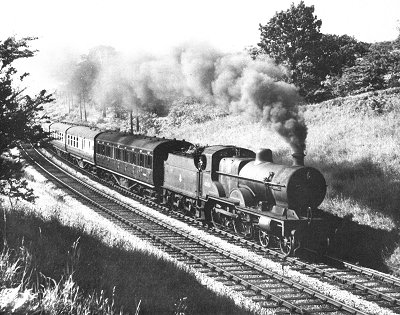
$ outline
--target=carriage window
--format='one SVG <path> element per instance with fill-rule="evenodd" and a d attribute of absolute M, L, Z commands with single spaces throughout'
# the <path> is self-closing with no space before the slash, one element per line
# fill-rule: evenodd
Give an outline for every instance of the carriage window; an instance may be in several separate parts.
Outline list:
<path fill-rule="evenodd" d="M 129 162 L 132 164 L 136 164 L 136 154 L 133 152 L 129 152 Z"/>
<path fill-rule="evenodd" d="M 139 166 L 145 167 L 144 166 L 144 155 L 140 153 L 139 156 Z"/>
<path fill-rule="evenodd" d="M 109 157 L 111 157 L 111 150 L 110 146 L 106 146 L 105 149 L 105 155 Z"/>
<path fill-rule="evenodd" d="M 150 169 L 152 169 L 152 157 L 151 155 L 147 155 L 147 163 L 146 167 Z"/>
<path fill-rule="evenodd" d="M 125 148 L 125 150 L 123 150 L 123 160 L 124 162 L 128 162 L 129 161 L 128 156 L 128 152 Z"/>
<path fill-rule="evenodd" d="M 114 158 L 120 160 L 121 160 L 121 149 L 117 148 L 115 148 L 114 151 Z"/>

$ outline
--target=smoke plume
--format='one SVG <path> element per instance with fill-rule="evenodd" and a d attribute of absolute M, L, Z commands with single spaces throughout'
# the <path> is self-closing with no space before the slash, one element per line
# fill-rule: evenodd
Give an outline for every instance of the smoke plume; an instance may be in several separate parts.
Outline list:
<path fill-rule="evenodd" d="M 166 115 L 172 102 L 181 97 L 192 96 L 209 103 L 215 104 L 234 114 L 244 114 L 260 120 L 266 125 L 279 133 L 297 151 L 304 150 L 307 131 L 303 118 L 299 112 L 297 107 L 301 100 L 296 87 L 285 82 L 288 74 L 285 68 L 277 65 L 269 57 L 253 61 L 247 53 L 229 54 L 223 54 L 209 47 L 191 45 L 187 45 L 174 49 L 169 55 L 161 56 L 144 56 L 131 59 L 120 54 L 116 54 L 101 61 L 101 69 L 93 89 L 93 97 L 97 102 L 107 104 L 116 94 L 120 95 L 119 99 L 122 106 L 127 109 L 136 110 L 149 110 L 161 115 Z"/>

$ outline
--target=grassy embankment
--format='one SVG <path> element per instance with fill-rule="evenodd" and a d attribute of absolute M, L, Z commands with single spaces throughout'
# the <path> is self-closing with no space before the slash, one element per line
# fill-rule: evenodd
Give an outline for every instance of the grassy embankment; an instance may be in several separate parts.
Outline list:
<path fill-rule="evenodd" d="M 1 265 L 0 310 L 7 313 L 28 314 L 39 310 L 46 314 L 117 314 L 122 308 L 123 312 L 133 314 L 139 309 L 141 314 L 172 314 L 176 313 L 205 314 L 209 313 L 230 314 L 242 314 L 248 312 L 236 306 L 230 298 L 224 298 L 200 284 L 199 280 L 165 254 L 114 226 L 48 182 L 36 172 L 28 167 L 30 184 L 39 197 L 35 205 L 30 205 L 20 202 L 11 209 L 7 200 L 2 199 L 1 208 L 7 214 L 0 219 L 1 235 L 5 235 L 10 250 L 4 250 L 0 260 Z"/>

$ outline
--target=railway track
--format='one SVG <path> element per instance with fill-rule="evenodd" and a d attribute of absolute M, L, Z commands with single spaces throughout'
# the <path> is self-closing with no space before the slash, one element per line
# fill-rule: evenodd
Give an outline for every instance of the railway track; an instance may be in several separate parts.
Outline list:
<path fill-rule="evenodd" d="M 273 272 L 258 264 L 244 259 L 239 256 L 199 239 L 190 234 L 172 227 L 125 204 L 91 187 L 84 182 L 71 177 L 32 148 L 26 147 L 26 153 L 31 156 L 42 169 L 48 169 L 48 175 L 78 196 L 86 203 L 90 203 L 97 211 L 122 227 L 161 248 L 175 258 L 219 281 L 237 291 L 262 307 L 284 313 L 351 314 L 365 314 L 367 313 L 352 306 L 347 305 L 289 278 Z M 329 284 L 338 286 L 343 289 L 395 312 L 400 313 L 399 304 L 400 289 L 394 277 L 367 273 L 354 269 L 343 269 L 324 264 L 311 264 L 303 262 L 296 258 L 289 258 L 272 249 L 266 249 L 255 243 L 233 235 L 223 230 L 201 226 L 198 222 L 179 213 L 171 211 L 159 205 L 155 205 L 160 211 L 167 212 L 174 217 L 196 226 L 231 243 L 276 262 L 280 263 L 310 277 L 316 278 Z M 371 285 L 371 276 L 374 280 Z M 392 282 L 387 280 L 393 277 Z M 364 277 L 362 281 L 360 274 Z"/>

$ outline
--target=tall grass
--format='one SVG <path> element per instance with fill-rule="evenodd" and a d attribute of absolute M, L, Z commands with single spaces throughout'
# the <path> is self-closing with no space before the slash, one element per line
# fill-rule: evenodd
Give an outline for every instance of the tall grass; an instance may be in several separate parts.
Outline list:
<path fill-rule="evenodd" d="M 104 291 L 85 294 L 75 282 L 73 271 L 66 266 L 65 273 L 61 279 L 57 281 L 49 277 L 44 276 L 35 266 L 28 248 L 22 243 L 20 247 L 16 249 L 12 249 L 7 246 L 3 248 L 0 258 L 0 313 L 25 314 L 47 314 L 51 315 L 62 314 L 123 314 L 122 310 L 117 312 L 114 302 L 114 295 L 111 300 L 105 296 Z M 140 306 L 138 304 L 137 313 L 138 314 Z"/>

